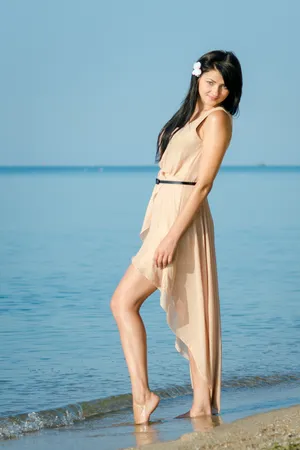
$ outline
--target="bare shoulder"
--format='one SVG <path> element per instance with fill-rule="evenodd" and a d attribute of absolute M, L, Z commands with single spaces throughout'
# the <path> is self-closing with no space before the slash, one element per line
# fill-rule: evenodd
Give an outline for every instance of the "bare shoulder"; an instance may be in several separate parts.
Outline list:
<path fill-rule="evenodd" d="M 221 109 L 213 111 L 208 115 L 204 121 L 202 129 L 200 129 L 200 137 L 203 139 L 205 135 L 215 134 L 216 133 L 226 135 L 230 141 L 232 134 L 232 118 L 230 114 Z"/>
<path fill-rule="evenodd" d="M 221 109 L 214 111 L 209 114 L 205 122 L 210 126 L 221 128 L 225 128 L 232 129 L 232 119 L 230 115 L 228 113 Z"/>

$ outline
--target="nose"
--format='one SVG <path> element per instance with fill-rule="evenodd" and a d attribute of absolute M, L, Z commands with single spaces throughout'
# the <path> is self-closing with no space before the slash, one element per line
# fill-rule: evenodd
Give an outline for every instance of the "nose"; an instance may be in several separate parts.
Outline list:
<path fill-rule="evenodd" d="M 213 90 L 211 95 L 213 96 L 211 97 L 217 98 L 219 95 L 219 90 L 217 89 L 218 90 Z"/>

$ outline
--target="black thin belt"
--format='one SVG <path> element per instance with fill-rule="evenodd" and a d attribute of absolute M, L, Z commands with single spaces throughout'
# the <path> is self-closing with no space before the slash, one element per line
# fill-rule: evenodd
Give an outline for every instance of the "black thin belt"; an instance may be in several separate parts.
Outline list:
<path fill-rule="evenodd" d="M 182 181 L 166 180 L 161 180 L 157 178 L 156 179 L 156 184 L 162 183 L 177 184 L 191 185 L 195 185 L 197 183 L 195 182 Z"/>

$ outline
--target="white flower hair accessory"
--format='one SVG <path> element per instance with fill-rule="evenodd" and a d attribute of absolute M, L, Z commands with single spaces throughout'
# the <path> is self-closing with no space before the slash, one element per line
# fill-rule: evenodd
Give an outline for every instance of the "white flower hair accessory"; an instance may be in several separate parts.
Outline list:
<path fill-rule="evenodd" d="M 202 72 L 201 67 L 201 62 L 196 62 L 195 64 L 194 62 L 193 68 L 192 75 L 194 75 L 198 77 L 200 76 Z"/>

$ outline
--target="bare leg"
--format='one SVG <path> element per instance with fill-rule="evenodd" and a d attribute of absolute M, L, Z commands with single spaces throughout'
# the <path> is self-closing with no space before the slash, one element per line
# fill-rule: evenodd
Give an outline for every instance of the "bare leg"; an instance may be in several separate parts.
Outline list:
<path fill-rule="evenodd" d="M 140 308 L 147 297 L 158 288 L 147 279 L 131 264 L 130 264 L 112 296 L 110 306 L 118 327 L 120 334 L 121 342 L 129 372 L 132 388 L 134 420 L 136 424 L 144 423 L 148 422 L 150 415 L 155 409 L 159 402 L 159 397 L 150 391 L 148 382 L 147 359 L 147 339 L 144 324 L 139 313 Z"/>
<path fill-rule="evenodd" d="M 209 390 L 207 383 L 202 377 L 199 373 L 195 361 L 191 352 L 189 350 L 189 357 L 191 373 L 193 384 L 193 402 L 191 410 L 184 414 L 177 416 L 177 418 L 196 417 L 212 414 L 211 402 Z"/>
<path fill-rule="evenodd" d="M 190 362 L 191 372 L 193 383 L 193 403 L 192 407 L 190 411 L 190 417 L 196 417 L 200 415 L 211 415 L 212 410 L 211 409 L 211 402 L 209 390 L 207 382 L 203 378 L 199 373 L 195 361 L 191 352 L 189 350 L 189 358 Z"/>

